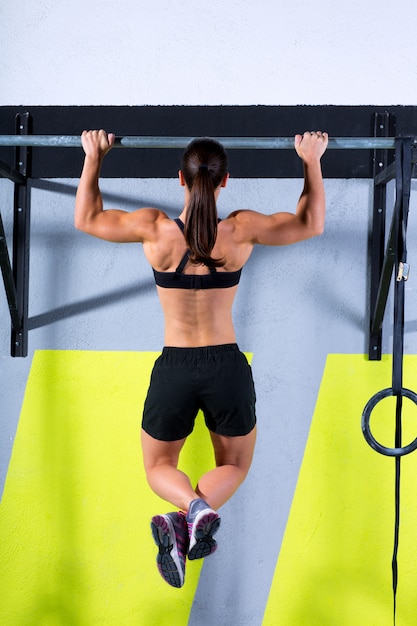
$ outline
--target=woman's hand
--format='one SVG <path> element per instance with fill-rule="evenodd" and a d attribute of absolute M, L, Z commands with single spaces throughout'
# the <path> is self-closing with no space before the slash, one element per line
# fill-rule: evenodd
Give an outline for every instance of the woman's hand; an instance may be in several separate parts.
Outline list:
<path fill-rule="evenodd" d="M 101 160 L 110 150 L 114 146 L 115 136 L 112 132 L 108 134 L 102 129 L 100 130 L 84 130 L 81 136 L 82 147 L 83 147 L 86 157 L 90 157 Z"/>
<path fill-rule="evenodd" d="M 319 131 L 315 132 L 306 132 L 302 135 L 298 134 L 295 136 L 294 145 L 296 151 L 298 155 L 306 164 L 314 161 L 320 161 L 321 157 L 324 153 L 328 144 L 328 133 Z"/>

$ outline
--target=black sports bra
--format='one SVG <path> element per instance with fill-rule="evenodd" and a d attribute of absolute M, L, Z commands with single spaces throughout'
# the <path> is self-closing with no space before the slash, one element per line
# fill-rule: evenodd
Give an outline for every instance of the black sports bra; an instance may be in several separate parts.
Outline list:
<path fill-rule="evenodd" d="M 189 274 L 182 273 L 189 258 L 189 251 L 187 250 L 184 255 L 175 271 L 176 272 L 161 272 L 153 269 L 154 276 L 156 285 L 165 288 L 190 289 L 199 290 L 199 289 L 226 288 L 238 285 L 242 269 L 232 272 L 217 272 L 215 267 L 209 267 L 210 273 L 201 275 Z M 184 223 L 178 218 L 174 220 L 183 233 L 184 231 Z"/>

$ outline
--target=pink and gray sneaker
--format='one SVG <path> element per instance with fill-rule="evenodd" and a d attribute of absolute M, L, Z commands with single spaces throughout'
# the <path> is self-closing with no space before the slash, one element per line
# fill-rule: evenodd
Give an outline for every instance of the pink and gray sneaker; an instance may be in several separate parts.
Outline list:
<path fill-rule="evenodd" d="M 188 555 L 188 559 L 192 560 L 206 557 L 214 552 L 217 548 L 217 544 L 213 536 L 219 528 L 221 520 L 219 516 L 203 499 L 199 498 L 191 502 L 190 506 L 185 518 L 188 526 L 189 540 Z"/>
<path fill-rule="evenodd" d="M 157 515 L 152 518 L 151 525 L 152 534 L 155 542 L 159 549 L 157 557 L 157 566 L 160 573 L 164 580 L 173 587 L 179 588 L 183 586 L 185 578 L 185 563 L 188 546 L 188 533 L 187 524 L 184 513 L 180 512 L 174 512 L 161 515 Z"/>

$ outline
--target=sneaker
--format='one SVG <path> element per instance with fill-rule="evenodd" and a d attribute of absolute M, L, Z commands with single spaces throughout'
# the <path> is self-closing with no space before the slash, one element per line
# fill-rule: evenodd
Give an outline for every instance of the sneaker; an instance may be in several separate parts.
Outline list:
<path fill-rule="evenodd" d="M 179 512 L 175 512 L 162 515 L 157 515 L 152 518 L 151 525 L 152 534 L 155 542 L 159 549 L 157 557 L 157 566 L 161 575 L 167 583 L 174 587 L 179 588 L 183 586 L 185 578 L 185 563 L 188 544 L 188 531 L 184 513 Z"/>
<path fill-rule="evenodd" d="M 217 549 L 217 544 L 213 536 L 217 531 L 220 525 L 220 517 L 203 499 L 199 498 L 191 502 L 186 518 L 188 528 L 189 538 L 188 559 L 192 560 L 206 557 L 212 553 Z"/>

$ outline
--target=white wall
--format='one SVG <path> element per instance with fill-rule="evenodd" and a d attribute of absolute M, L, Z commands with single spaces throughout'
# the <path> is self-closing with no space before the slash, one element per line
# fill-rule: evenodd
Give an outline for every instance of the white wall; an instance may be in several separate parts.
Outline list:
<path fill-rule="evenodd" d="M 417 83 L 414 36 L 417 14 L 413 0 L 399 0 L 394 3 L 354 0 L 212 0 L 208 2 L 160 0 L 149 2 L 142 0 L 38 0 L 3 0 L 0 7 L 0 36 L 2 55 L 0 67 L 0 105 L 242 105 L 249 104 L 279 105 L 316 104 L 353 105 L 412 105 L 416 103 Z"/>

